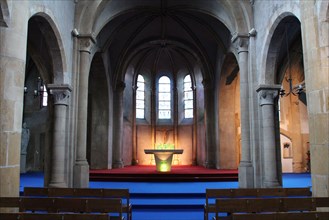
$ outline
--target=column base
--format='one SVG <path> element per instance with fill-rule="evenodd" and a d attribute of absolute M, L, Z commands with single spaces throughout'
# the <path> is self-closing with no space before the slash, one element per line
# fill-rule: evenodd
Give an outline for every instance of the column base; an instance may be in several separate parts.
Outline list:
<path fill-rule="evenodd" d="M 88 188 L 89 186 L 89 166 L 87 162 L 85 160 L 85 164 L 84 162 L 76 163 L 74 166 L 74 178 L 73 183 L 74 187 L 81 188 Z"/>
<path fill-rule="evenodd" d="M 278 180 L 270 181 L 266 181 L 265 179 L 264 183 L 264 187 L 267 188 L 278 188 L 282 187 L 279 182 Z"/>
<path fill-rule="evenodd" d="M 51 181 L 49 184 L 50 189 L 51 188 L 67 188 L 67 184 L 63 182 L 56 182 L 58 183 L 54 182 L 52 183 Z"/>
<path fill-rule="evenodd" d="M 205 167 L 209 169 L 216 169 L 216 163 L 211 162 L 209 161 L 205 161 L 204 166 Z"/>
<path fill-rule="evenodd" d="M 254 175 L 253 168 L 251 162 L 247 162 L 241 161 L 239 168 L 238 178 L 239 180 L 239 188 L 254 188 Z"/>
<path fill-rule="evenodd" d="M 113 162 L 113 163 L 112 167 L 115 168 L 123 168 L 124 166 L 124 164 L 122 160 L 118 161 Z"/>

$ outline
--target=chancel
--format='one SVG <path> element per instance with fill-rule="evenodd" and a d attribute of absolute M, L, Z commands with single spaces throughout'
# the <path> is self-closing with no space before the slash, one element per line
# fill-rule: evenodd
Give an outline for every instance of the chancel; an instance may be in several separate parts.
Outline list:
<path fill-rule="evenodd" d="M 200 201 L 206 187 L 226 187 L 221 182 L 226 181 L 239 188 L 280 188 L 285 186 L 287 174 L 306 176 L 311 183 L 304 184 L 312 187 L 312 196 L 329 196 L 329 159 L 328 155 L 329 113 L 328 99 L 329 83 L 328 59 L 329 43 L 329 0 L 296 0 L 292 1 L 232 0 L 64 0 L 22 1 L 0 0 L 0 197 L 18 197 L 22 192 L 20 179 L 32 174 L 40 174 L 42 186 L 54 188 L 84 188 L 95 187 L 101 180 L 105 183 L 120 182 L 119 186 L 133 189 L 137 182 L 152 182 L 158 184 L 181 185 L 182 180 L 191 183 L 204 182 L 203 187 L 194 185 Z M 178 207 L 185 209 L 192 206 L 200 211 L 203 204 L 190 205 L 190 201 Z M 27 139 L 24 121 L 29 130 Z M 147 203 L 160 206 L 154 201 Z M 137 191 L 137 195 L 148 193 Z"/>

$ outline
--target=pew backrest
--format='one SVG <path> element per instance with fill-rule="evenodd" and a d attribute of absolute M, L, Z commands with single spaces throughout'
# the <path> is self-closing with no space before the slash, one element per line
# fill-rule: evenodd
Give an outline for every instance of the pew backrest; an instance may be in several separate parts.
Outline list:
<path fill-rule="evenodd" d="M 128 220 L 132 220 L 132 206 L 130 202 L 130 194 L 129 189 L 125 188 L 112 189 L 96 188 L 58 188 L 36 187 L 24 187 L 24 196 L 45 197 L 68 197 L 91 198 L 118 198 L 122 199 L 122 211 L 127 214 Z"/>
<path fill-rule="evenodd" d="M 218 220 L 219 213 L 226 213 L 229 215 L 233 213 L 251 213 L 274 212 L 304 212 L 315 211 L 319 208 L 324 207 L 328 207 L 329 197 L 318 197 L 308 198 L 303 198 L 242 198 L 232 199 L 230 198 L 216 199 L 216 217 Z"/>
<path fill-rule="evenodd" d="M 329 212 L 286 212 L 284 213 L 280 212 L 278 213 L 247 213 L 239 214 L 233 213 L 231 216 L 231 220 L 328 220 L 329 218 Z"/>
<path fill-rule="evenodd" d="M 311 188 L 307 187 L 302 187 L 300 188 L 255 188 L 221 189 L 206 189 L 206 199 L 204 209 L 204 219 L 207 220 L 209 213 L 215 213 L 215 200 L 218 198 L 256 198 L 279 197 L 308 197 L 312 196 Z"/>
<path fill-rule="evenodd" d="M 20 212 L 24 212 L 28 211 L 35 212 L 43 211 L 53 213 L 65 212 L 88 213 L 112 213 L 118 215 L 122 218 L 122 203 L 121 199 L 117 198 L 109 199 L 111 198 L 74 198 L 52 197 L 0 197 L 0 204 L 3 207 L 18 207 Z"/>
<path fill-rule="evenodd" d="M 113 198 L 120 198 L 129 200 L 130 196 L 129 189 L 114 189 L 92 188 L 57 188 L 35 187 L 25 187 L 23 193 L 24 191 L 24 196 L 35 196 L 56 197 L 92 197 Z"/>
<path fill-rule="evenodd" d="M 111 218 L 106 214 L 86 214 L 66 213 L 27 213 L 21 212 L 19 213 L 0 213 L 0 219 L 7 220 L 18 220 L 16 219 L 25 220 L 110 220 Z"/>
<path fill-rule="evenodd" d="M 212 198 L 237 198 L 242 197 L 240 198 L 249 197 L 308 197 L 312 196 L 312 193 L 309 187 L 305 187 L 301 188 L 249 188 L 227 189 L 206 189 L 206 201 Z"/>
<path fill-rule="evenodd" d="M 20 204 L 20 198 L 18 197 L 0 197 L 0 208 L 18 208 Z"/>

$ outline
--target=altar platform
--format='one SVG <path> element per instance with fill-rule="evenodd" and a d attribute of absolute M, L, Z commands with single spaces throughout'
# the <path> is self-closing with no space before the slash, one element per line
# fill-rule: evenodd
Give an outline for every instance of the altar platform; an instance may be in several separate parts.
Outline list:
<path fill-rule="evenodd" d="M 156 165 L 139 165 L 137 166 L 129 166 L 122 168 L 112 169 L 108 169 L 90 170 L 90 181 L 101 181 L 142 182 L 210 182 L 214 181 L 218 182 L 231 181 L 238 181 L 238 169 L 208 169 L 201 166 L 183 165 L 173 165 L 170 172 L 165 172 L 163 173 L 156 171 Z"/>

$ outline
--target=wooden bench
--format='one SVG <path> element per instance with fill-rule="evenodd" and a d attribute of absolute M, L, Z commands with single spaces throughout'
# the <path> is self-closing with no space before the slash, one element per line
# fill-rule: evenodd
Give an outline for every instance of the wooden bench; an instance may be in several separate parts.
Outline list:
<path fill-rule="evenodd" d="M 88 214 L 64 213 L 32 213 L 20 212 L 18 213 L 0 213 L 0 219 L 7 220 L 18 220 L 16 219 L 25 220 L 110 220 L 110 217 L 106 214 Z"/>
<path fill-rule="evenodd" d="M 113 189 L 91 188 L 57 188 L 37 187 L 24 187 L 24 196 L 29 196 L 60 197 L 72 197 L 91 198 L 95 197 L 96 198 L 121 198 L 123 201 L 122 205 L 122 209 L 123 213 L 126 213 L 128 220 L 132 220 L 132 206 L 130 202 L 130 196 L 129 189 Z"/>
<path fill-rule="evenodd" d="M 231 217 L 232 220 L 328 220 L 329 218 L 329 212 L 279 212 L 277 213 L 247 213 L 241 214 L 233 213 Z"/>
<path fill-rule="evenodd" d="M 231 198 L 216 199 L 216 206 L 215 215 L 214 219 L 218 220 L 221 219 L 229 219 L 231 220 L 233 215 L 237 213 L 247 213 L 282 212 L 306 212 L 315 211 L 319 208 L 324 207 L 329 207 L 329 197 L 307 197 L 303 198 L 243 198 L 229 199 Z M 224 217 L 218 216 L 221 213 L 225 213 L 228 215 Z"/>
<path fill-rule="evenodd" d="M 208 220 L 209 213 L 215 213 L 216 206 L 215 203 L 215 199 L 220 198 L 255 198 L 278 197 L 309 197 L 312 195 L 311 191 L 309 187 L 303 188 L 250 188 L 228 189 L 206 189 L 206 200 L 204 208 L 204 220 Z"/>
<path fill-rule="evenodd" d="M 115 214 L 108 219 L 115 220 L 121 220 L 125 218 L 122 215 L 122 203 L 121 199 L 117 198 L 112 199 L 108 198 L 72 198 L 50 197 L 0 197 L 0 207 L 11 208 L 18 207 L 20 212 L 37 212 L 60 213 L 106 213 L 110 215 Z"/>

